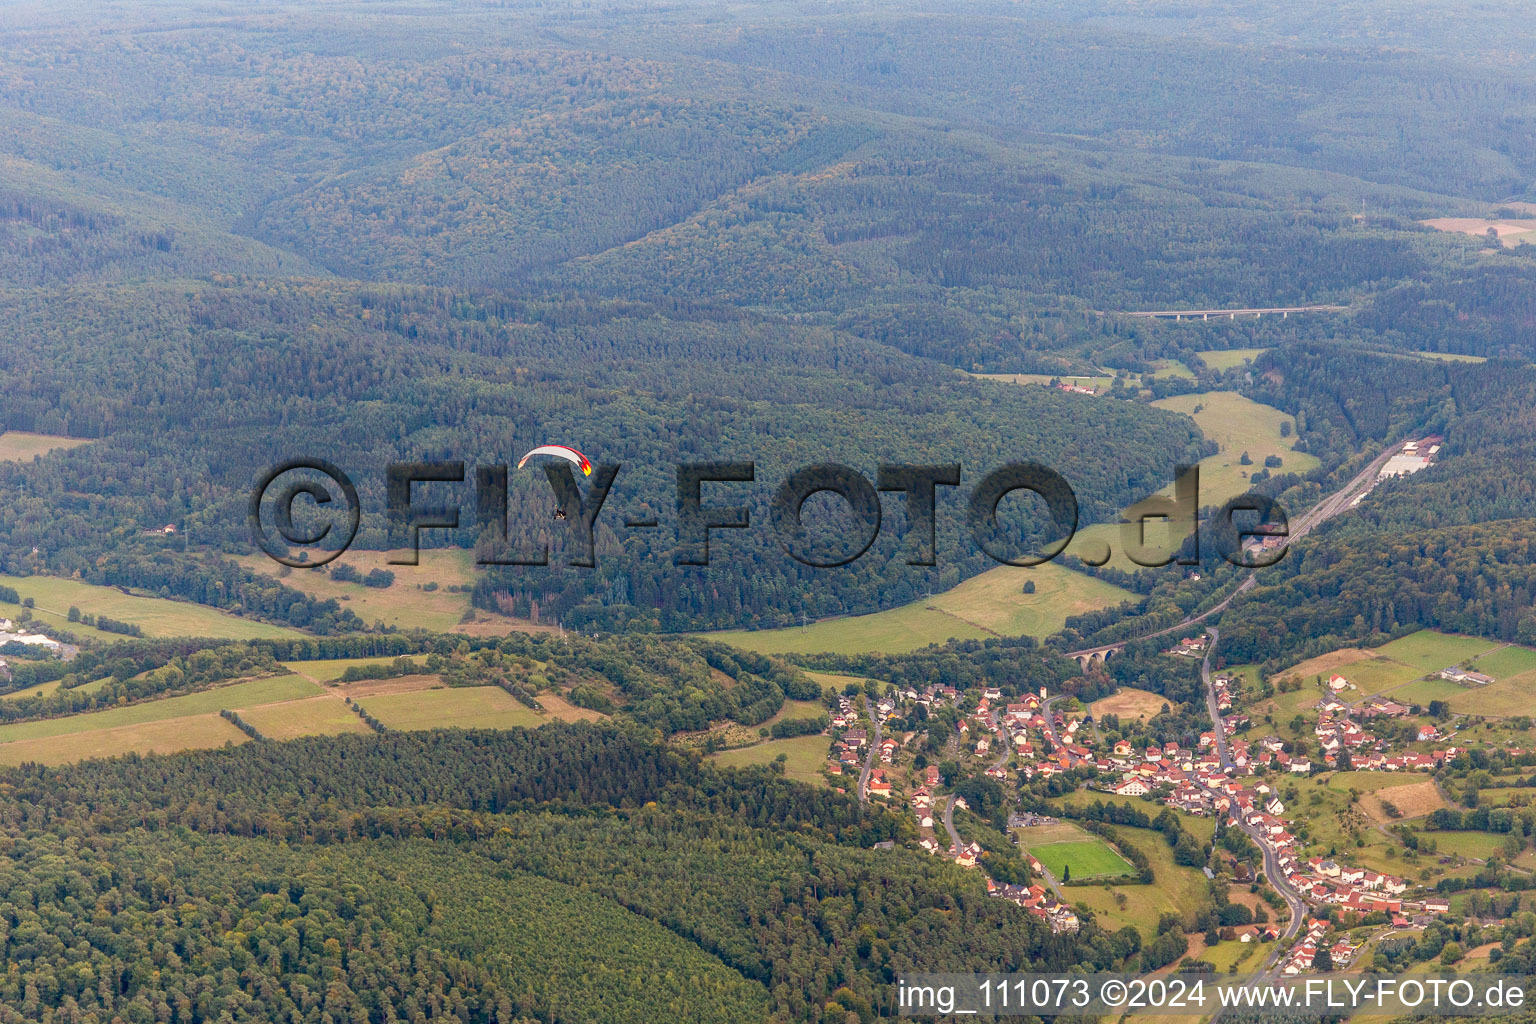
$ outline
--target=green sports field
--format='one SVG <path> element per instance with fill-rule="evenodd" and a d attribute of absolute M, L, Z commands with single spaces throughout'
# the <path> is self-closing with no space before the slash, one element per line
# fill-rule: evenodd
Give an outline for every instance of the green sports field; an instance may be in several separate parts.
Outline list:
<path fill-rule="evenodd" d="M 1136 928 L 1145 941 L 1155 937 L 1160 918 L 1166 914 L 1174 914 L 1184 920 L 1192 920 L 1201 909 L 1211 903 L 1207 880 L 1198 868 L 1179 865 L 1174 862 L 1172 850 L 1160 832 L 1116 825 L 1115 830 L 1120 842 L 1134 846 L 1147 856 L 1155 877 L 1152 884 L 1133 884 L 1131 878 L 1116 885 L 1112 880 L 1105 884 L 1064 887 L 1068 902 L 1083 904 L 1093 910 L 1097 921 L 1112 931 L 1128 925 Z M 1192 819 L 1180 818 L 1188 825 Z M 1078 877 L 1075 865 L 1072 877 Z"/>
<path fill-rule="evenodd" d="M 1060 881 L 1065 879 L 1065 873 L 1070 867 L 1070 877 L 1075 880 L 1117 877 L 1135 873 L 1132 865 L 1100 839 L 1049 843 L 1044 845 L 1026 847 L 1031 855 L 1035 856 L 1050 873 Z"/>

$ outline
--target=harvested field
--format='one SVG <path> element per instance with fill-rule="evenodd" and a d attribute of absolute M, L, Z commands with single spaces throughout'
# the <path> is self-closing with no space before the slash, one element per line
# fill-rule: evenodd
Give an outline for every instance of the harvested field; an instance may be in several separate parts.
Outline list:
<path fill-rule="evenodd" d="M 264 705 L 238 710 L 240 717 L 260 732 L 267 739 L 284 740 L 313 735 L 328 735 L 344 733 L 366 733 L 371 731 L 364 721 L 335 695 L 326 695 Z"/>
<path fill-rule="evenodd" d="M 111 757 L 134 753 L 142 755 L 221 747 L 228 743 L 241 744 L 249 741 L 247 736 L 231 723 L 214 713 L 150 721 L 63 735 L 37 736 L 0 745 L 0 764 L 19 764 L 29 762 L 51 765 L 65 764 L 91 758 Z"/>
<path fill-rule="evenodd" d="M 383 695 L 415 692 L 443 688 L 444 684 L 438 675 L 426 674 L 417 674 L 382 680 L 366 680 L 342 684 L 338 684 L 337 689 L 342 693 L 355 699 Z"/>
<path fill-rule="evenodd" d="M 1440 231 L 1484 237 L 1491 231 L 1497 236 L 1503 246 L 1512 247 L 1523 241 L 1536 241 L 1536 220 L 1494 220 L 1478 218 L 1437 218 L 1418 222 Z"/>
<path fill-rule="evenodd" d="M 1153 717 L 1169 702 L 1166 697 L 1147 691 L 1134 688 L 1122 688 L 1114 694 L 1096 701 L 1089 706 L 1089 711 L 1096 719 L 1103 714 L 1114 714 L 1123 719 L 1141 719 Z"/>
<path fill-rule="evenodd" d="M 1377 657 L 1374 653 L 1366 649 L 1355 647 L 1345 647 L 1304 661 L 1283 671 L 1280 675 L 1289 676 L 1293 675 L 1305 679 L 1318 675 L 1326 676 L 1338 672 L 1346 666 Z"/>
<path fill-rule="evenodd" d="M 538 697 L 539 702 L 550 716 L 564 722 L 585 721 L 600 721 L 609 717 L 597 711 L 576 706 L 560 695 L 552 693 L 540 693 Z"/>
<path fill-rule="evenodd" d="M 1397 821 L 1425 816 L 1436 810 L 1448 806 L 1431 780 L 1397 786 L 1362 795 L 1358 805 L 1378 823 L 1389 824 Z M 1381 804 L 1384 799 L 1401 812 L 1399 817 L 1390 816 Z"/>

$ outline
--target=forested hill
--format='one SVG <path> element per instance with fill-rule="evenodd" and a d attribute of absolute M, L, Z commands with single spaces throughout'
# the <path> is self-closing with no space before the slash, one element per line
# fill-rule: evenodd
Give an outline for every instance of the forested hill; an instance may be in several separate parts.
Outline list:
<path fill-rule="evenodd" d="M 1232 657 L 1245 660 L 1284 657 L 1291 659 L 1426 626 L 1526 643 L 1536 638 L 1536 619 L 1531 610 L 1536 590 L 1530 511 L 1536 498 L 1536 463 L 1529 454 L 1536 439 L 1536 369 L 1521 363 L 1448 364 L 1321 348 L 1289 351 L 1284 362 L 1268 357 L 1255 367 L 1264 397 L 1304 415 L 1315 435 L 1344 449 L 1433 434 L 1444 438 L 1438 463 L 1414 475 L 1383 482 L 1364 503 L 1300 544 L 1282 563 L 1261 575 L 1258 587 L 1236 605 L 1223 624 L 1223 644 Z"/>
<path fill-rule="evenodd" d="M 1337 5 L 1316 3 L 1302 43 L 1266 15 L 1234 28 L 1227 17 L 1103 2 L 1082 11 L 976 2 L 962 19 L 922 3 L 813 15 L 789 5 L 560 8 L 518 3 L 452 11 L 339 6 L 211 15 L 174 5 L 100 12 L 66 5 L 35 21 L 0 20 L 0 333 L 0 426 L 97 442 L 32 464 L 0 463 L 0 569 L 59 573 L 194 598 L 327 633 L 358 628 L 353 616 L 216 560 L 252 551 L 243 520 L 247 487 L 274 459 L 325 453 L 357 479 L 365 505 L 360 545 L 384 546 L 381 465 L 393 458 L 505 463 L 536 443 L 563 442 L 623 467 L 611 512 L 664 521 L 658 533 L 600 531 L 601 569 L 486 572 L 474 594 L 478 605 L 595 629 L 769 626 L 896 605 L 954 585 L 991 564 L 960 531 L 962 497 L 943 488 L 939 569 L 909 568 L 893 496 L 880 542 L 852 568 L 816 572 L 785 558 L 767 525 L 767 498 L 789 468 L 820 462 L 963 462 L 967 485 L 1006 460 L 1043 461 L 1077 488 L 1083 521 L 1102 520 L 1168 481 L 1173 466 L 1209 452 L 1184 418 L 1135 402 L 1095 401 L 978 381 L 957 371 L 1145 374 L 1156 394 L 1187 389 L 1204 351 L 1351 339 L 1358 347 L 1528 357 L 1534 250 L 1429 230 L 1420 221 L 1453 215 L 1515 217 L 1535 172 L 1528 82 L 1456 31 L 1438 41 L 1417 15 L 1386 50 Z M 720 541 L 710 572 L 674 569 L 672 465 L 681 458 L 756 459 L 752 530 Z M 1344 314 L 1194 327 L 1121 318 L 1127 309 L 1347 305 Z M 542 477 L 513 475 L 513 530 L 563 554 Z M 1351 454 L 1332 437 L 1302 437 L 1333 466 Z M 1023 510 L 1018 538 L 1039 541 L 1043 520 Z M 847 525 L 812 502 L 828 537 Z M 169 543 L 142 534 L 169 523 L 181 532 Z"/>
<path fill-rule="evenodd" d="M 1017 907 L 986 897 L 978 877 L 916 851 L 867 849 L 896 827 L 896 817 L 762 772 L 719 772 L 612 730 L 551 725 L 533 732 L 450 732 L 302 740 L 199 754 L 0 772 L 0 906 L 7 922 L 0 939 L 12 971 L 0 979 L 0 1019 L 8 1024 L 122 1014 L 127 1019 L 250 1020 L 437 1019 L 479 1024 L 531 1021 L 843 1021 L 894 1012 L 890 979 L 899 971 L 1112 968 L 1139 949 L 1135 931 L 1056 936 Z"/>
<path fill-rule="evenodd" d="M 0 566 L 11 572 L 40 568 L 205 599 L 200 573 L 168 571 L 178 546 L 135 536 L 142 529 L 172 522 L 206 548 L 243 555 L 252 549 L 244 513 L 252 484 L 266 467 L 283 458 L 324 455 L 347 471 L 358 484 L 364 512 L 360 546 L 386 547 L 384 464 L 422 458 L 462 459 L 470 465 L 508 464 L 533 445 L 559 440 L 622 468 L 600 524 L 598 570 L 567 569 L 549 485 L 535 469 L 512 474 L 511 536 L 552 541 L 551 567 L 484 574 L 482 603 L 526 614 L 532 601 L 569 624 L 613 627 L 634 618 L 661 627 L 773 624 L 900 603 L 992 565 L 964 530 L 963 496 L 984 474 L 1011 461 L 1041 461 L 1073 483 L 1084 521 L 1103 518 L 1168 480 L 1174 467 L 1205 452 L 1193 424 L 1178 415 L 1121 402 L 1081 403 L 1070 396 L 979 381 L 833 329 L 737 317 L 703 318 L 571 304 L 542 304 L 437 290 L 274 282 L 234 288 L 210 284 L 146 287 L 106 296 L 80 288 L 0 309 L 13 343 L 0 354 L 14 387 L 1 398 L 11 427 L 105 438 L 34 465 L 0 464 L 7 499 L 0 511 Z M 962 463 L 965 488 L 941 488 L 940 565 L 932 572 L 913 568 L 900 514 L 894 509 L 874 550 L 846 570 L 811 570 L 785 555 L 769 524 L 768 499 L 790 471 L 823 462 L 852 463 L 873 480 L 877 463 Z M 755 528 L 716 538 L 708 571 L 675 567 L 677 462 L 753 459 L 758 478 L 706 503 L 737 496 L 751 507 Z M 456 542 L 467 547 L 477 539 L 472 482 L 453 492 L 418 487 L 418 503 L 452 499 L 465 508 Z M 620 520 L 659 517 L 666 528 L 650 535 L 622 532 Z M 1038 534 L 1046 520 L 1024 508 L 1020 535 Z"/>

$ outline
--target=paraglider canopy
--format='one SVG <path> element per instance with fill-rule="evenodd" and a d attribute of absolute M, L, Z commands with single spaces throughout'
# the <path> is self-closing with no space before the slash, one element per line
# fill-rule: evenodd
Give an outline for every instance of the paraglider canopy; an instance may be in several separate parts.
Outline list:
<path fill-rule="evenodd" d="M 591 463 L 579 450 L 563 445 L 543 445 L 535 448 L 524 455 L 517 465 L 518 470 L 523 468 L 529 460 L 537 456 L 550 456 L 563 459 L 576 465 L 584 475 L 591 476 L 593 469 Z"/>

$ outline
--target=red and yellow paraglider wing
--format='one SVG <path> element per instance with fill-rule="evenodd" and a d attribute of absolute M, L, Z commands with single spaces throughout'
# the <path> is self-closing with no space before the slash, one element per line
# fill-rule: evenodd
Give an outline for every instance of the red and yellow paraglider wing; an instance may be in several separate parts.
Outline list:
<path fill-rule="evenodd" d="M 549 456 L 563 459 L 572 463 L 578 467 L 584 475 L 590 476 L 593 470 L 592 465 L 585 455 L 572 447 L 561 445 L 546 445 L 537 447 L 525 454 L 518 463 L 518 469 L 523 468 L 529 460 L 537 456 Z"/>

